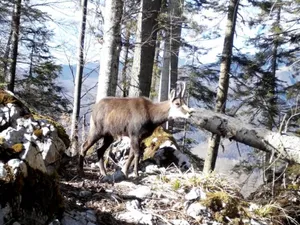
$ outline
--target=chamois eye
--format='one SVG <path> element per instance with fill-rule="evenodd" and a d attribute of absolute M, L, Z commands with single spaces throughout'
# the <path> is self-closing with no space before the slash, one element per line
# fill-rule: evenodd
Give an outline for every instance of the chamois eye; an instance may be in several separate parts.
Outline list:
<path fill-rule="evenodd" d="M 176 106 L 180 106 L 180 103 L 178 102 L 175 103 Z"/>

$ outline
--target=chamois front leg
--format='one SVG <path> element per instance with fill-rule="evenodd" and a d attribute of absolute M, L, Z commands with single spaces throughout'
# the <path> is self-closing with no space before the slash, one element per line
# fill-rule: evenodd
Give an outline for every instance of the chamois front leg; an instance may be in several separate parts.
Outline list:
<path fill-rule="evenodd" d="M 106 176 L 106 171 L 104 165 L 104 161 L 103 156 L 108 147 L 112 144 L 114 139 L 113 138 L 112 136 L 106 136 L 103 138 L 103 142 L 102 145 L 98 150 L 97 148 L 97 153 L 99 162 L 100 174 L 104 176 Z"/>
<path fill-rule="evenodd" d="M 79 156 L 78 166 L 77 169 L 79 176 L 84 176 L 83 166 L 84 158 L 85 157 L 87 152 L 89 148 L 97 142 L 97 141 L 101 138 L 95 135 L 91 135 L 93 136 L 89 136 L 88 138 L 81 147 L 80 153 Z"/>

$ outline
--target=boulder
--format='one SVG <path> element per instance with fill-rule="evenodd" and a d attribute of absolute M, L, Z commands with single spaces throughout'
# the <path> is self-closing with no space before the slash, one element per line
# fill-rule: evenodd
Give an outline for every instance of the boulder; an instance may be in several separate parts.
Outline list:
<path fill-rule="evenodd" d="M 171 134 L 165 131 L 162 127 L 158 127 L 151 136 L 143 140 L 144 151 L 143 160 L 140 165 L 140 169 L 144 170 L 150 164 L 154 164 L 160 167 L 169 167 L 170 165 L 174 165 L 178 168 L 184 171 L 188 170 L 191 166 L 189 156 L 181 151 L 175 140 Z M 114 163 L 109 163 L 108 166 L 112 166 L 114 169 L 123 167 L 125 165 L 130 149 L 130 139 L 127 137 L 121 137 L 111 145 L 110 149 L 108 152 L 108 158 Z M 109 160 L 106 161 L 109 162 Z"/>
<path fill-rule="evenodd" d="M 50 118 L 32 113 L 24 104 L 11 93 L 6 91 L 0 90 L 0 222 L 17 221 L 23 224 L 45 224 L 57 215 L 63 213 L 63 199 L 60 193 L 56 174 L 56 170 L 59 166 L 62 156 L 70 143 L 67 135 L 64 129 L 60 125 Z"/>

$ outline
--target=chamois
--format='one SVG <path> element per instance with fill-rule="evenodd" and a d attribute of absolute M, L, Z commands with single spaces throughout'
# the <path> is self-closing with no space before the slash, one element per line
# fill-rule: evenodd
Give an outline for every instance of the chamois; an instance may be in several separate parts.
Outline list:
<path fill-rule="evenodd" d="M 102 146 L 97 151 L 100 167 L 100 173 L 105 176 L 106 172 L 104 166 L 103 156 L 106 150 L 113 142 L 115 137 L 122 136 L 128 136 L 131 141 L 131 147 L 129 155 L 125 165 L 122 169 L 122 171 L 127 178 L 128 174 L 128 170 L 134 157 L 134 172 L 137 177 L 138 175 L 138 166 L 140 155 L 140 145 L 142 140 L 150 136 L 156 128 L 164 123 L 170 118 L 189 118 L 192 111 L 185 103 L 183 99 L 185 92 L 185 82 L 180 82 L 178 86 L 179 90 L 172 90 L 170 94 L 170 99 L 166 101 L 155 103 L 144 97 L 137 97 L 133 98 L 127 97 L 123 98 L 115 97 L 110 97 L 104 98 L 94 105 L 91 116 L 90 130 L 86 140 L 82 146 L 79 157 L 78 171 L 80 175 L 83 175 L 83 161 L 86 154 L 87 150 L 99 140 L 103 138 Z"/>

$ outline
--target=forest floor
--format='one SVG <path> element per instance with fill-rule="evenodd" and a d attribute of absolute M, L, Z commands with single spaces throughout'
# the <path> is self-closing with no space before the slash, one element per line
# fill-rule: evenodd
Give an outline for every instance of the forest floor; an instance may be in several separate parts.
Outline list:
<path fill-rule="evenodd" d="M 60 172 L 60 189 L 65 201 L 65 212 L 69 217 L 71 222 L 61 222 L 62 225 L 135 225 L 139 224 L 160 225 L 189 225 L 204 224 L 208 225 L 235 224 L 243 225 L 291 224 L 299 224 L 299 197 L 298 192 L 279 192 L 278 201 L 276 196 L 271 202 L 265 198 L 271 192 L 267 186 L 256 192 L 252 200 L 246 199 L 240 194 L 240 189 L 234 180 L 230 180 L 219 174 L 213 174 L 206 176 L 198 171 L 181 172 L 177 167 L 162 168 L 152 167 L 152 169 L 141 172 L 139 178 L 130 177 L 120 182 L 108 183 L 102 182 L 99 175 L 99 170 L 88 167 L 84 167 L 85 175 L 82 179 L 77 173 L 77 157 L 70 159 Z M 88 219 L 83 219 L 75 215 L 86 215 L 91 209 L 95 215 L 91 224 Z M 96 162 L 96 156 L 89 156 L 85 165 L 89 166 Z M 282 199 L 288 200 L 282 204 Z M 112 174 L 115 171 L 107 171 Z M 81 223 L 82 219 L 86 222 Z"/>
<path fill-rule="evenodd" d="M 103 183 L 100 178 L 98 169 L 84 168 L 85 174 L 84 178 L 79 177 L 76 170 L 77 166 L 77 159 L 72 159 L 60 172 L 60 188 L 65 201 L 65 211 L 68 212 L 75 211 L 80 212 L 84 212 L 88 210 L 93 210 L 96 212 L 97 220 L 96 224 L 105 225 L 128 225 L 139 224 L 137 223 L 130 223 L 118 220 L 117 216 L 127 211 L 128 204 L 136 199 L 140 202 L 143 202 L 141 208 L 148 213 L 153 215 L 153 213 L 159 222 L 154 224 L 172 224 L 167 221 L 174 220 L 186 220 L 190 225 L 197 224 L 194 219 L 172 208 L 178 202 L 178 198 L 181 198 L 180 195 L 171 197 L 172 198 L 163 204 L 161 200 L 165 200 L 165 194 L 153 195 L 145 201 L 141 201 L 141 199 L 131 194 L 133 192 L 141 186 L 147 185 L 151 186 L 151 182 L 148 178 L 148 175 L 143 174 L 137 178 L 133 177 L 128 178 L 127 180 L 116 183 Z M 88 157 L 86 165 L 90 165 L 92 162 L 96 162 L 94 157 Z M 158 175 L 153 175 L 157 179 Z M 159 223 L 160 220 L 163 223 Z"/>

